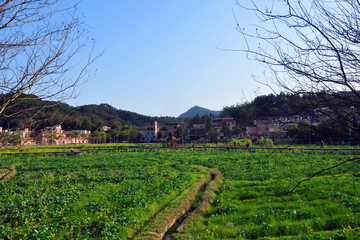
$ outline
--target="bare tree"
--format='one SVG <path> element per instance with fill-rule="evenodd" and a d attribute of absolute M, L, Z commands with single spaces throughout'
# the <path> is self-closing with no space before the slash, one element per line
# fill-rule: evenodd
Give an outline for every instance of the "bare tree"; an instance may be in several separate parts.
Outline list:
<path fill-rule="evenodd" d="M 93 76 L 87 72 L 87 68 L 99 55 L 94 57 L 89 53 L 86 62 L 74 78 L 69 78 L 68 73 L 74 66 L 71 62 L 74 56 L 78 54 L 88 41 L 87 36 L 87 31 L 83 26 L 83 19 L 76 16 L 76 4 L 70 8 L 62 7 L 59 0 L 6 0 L 0 2 L 0 117 L 18 117 L 23 113 L 34 109 L 35 113 L 29 121 L 36 122 L 38 113 L 46 108 L 51 108 L 66 99 L 78 97 L 78 87 Z M 49 100 L 48 104 L 37 105 L 28 103 L 37 100 Z"/>
<path fill-rule="evenodd" d="M 246 6 L 243 1 L 238 3 L 243 9 L 254 12 L 260 21 L 257 25 L 246 26 L 238 21 L 237 30 L 243 35 L 246 45 L 241 51 L 247 52 L 248 57 L 264 64 L 270 69 L 271 75 L 262 83 L 270 87 L 276 92 L 275 86 L 281 91 L 300 96 L 306 96 L 307 100 L 302 103 L 307 110 L 321 114 L 324 121 L 328 122 L 327 126 L 335 126 L 340 134 L 351 136 L 353 132 L 358 134 L 360 129 L 358 122 L 360 99 L 360 6 L 359 0 L 335 0 L 331 1 L 319 0 L 308 0 L 304 1 L 292 0 L 261 1 L 249 0 Z M 317 172 L 312 176 L 298 183 L 289 192 L 293 191 L 301 183 L 310 179 L 323 172 L 348 163 L 359 164 L 358 158 L 346 160 L 334 166 Z M 355 135 L 351 137 L 360 137 Z"/>
<path fill-rule="evenodd" d="M 330 1 L 320 0 L 294 1 L 289 0 L 269 1 L 262 1 L 250 0 L 248 6 L 238 2 L 241 7 L 256 14 L 260 21 L 259 25 L 246 26 L 238 22 L 237 29 L 244 37 L 246 44 L 244 51 L 248 54 L 249 58 L 254 59 L 264 64 L 270 69 L 272 74 L 262 83 L 269 86 L 277 86 L 279 90 L 297 95 L 305 95 L 309 98 L 305 107 L 344 125 L 354 132 L 359 130 L 359 125 L 354 123 L 354 113 L 360 106 L 360 80 L 359 76 L 360 68 L 360 2 L 356 0 L 349 0 L 345 1 L 339 0 Z"/>

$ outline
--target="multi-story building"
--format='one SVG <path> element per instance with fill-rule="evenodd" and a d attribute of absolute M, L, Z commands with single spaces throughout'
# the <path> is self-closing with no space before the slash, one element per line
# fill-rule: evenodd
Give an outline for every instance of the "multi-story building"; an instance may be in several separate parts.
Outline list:
<path fill-rule="evenodd" d="M 233 118 L 229 116 L 226 116 L 222 118 L 220 117 L 212 118 L 212 120 L 211 120 L 214 126 L 214 130 L 218 132 L 219 132 L 218 140 L 219 139 L 223 139 L 224 137 L 224 135 L 222 131 L 222 126 L 226 124 L 229 127 L 230 131 L 234 130 L 236 123 L 236 122 Z"/>
<path fill-rule="evenodd" d="M 177 132 L 176 131 L 179 127 L 180 126 L 179 123 L 168 123 L 164 124 L 166 125 L 167 132 L 168 134 L 173 133 Z"/>
<path fill-rule="evenodd" d="M 62 130 L 62 126 L 60 125 L 56 125 L 54 126 L 46 127 L 46 132 L 56 133 L 60 133 L 64 132 Z"/>
<path fill-rule="evenodd" d="M 157 135 L 159 130 L 157 125 L 157 121 L 145 121 L 143 126 L 140 127 L 139 131 L 142 136 L 142 140 L 149 141 L 153 140 L 157 140 Z"/>
<path fill-rule="evenodd" d="M 207 137 L 206 128 L 205 124 L 193 124 L 193 126 L 192 128 L 188 128 L 186 129 L 187 139 L 190 140 L 202 140 L 202 139 Z"/>
<path fill-rule="evenodd" d="M 270 129 L 269 124 L 269 120 L 265 119 L 255 119 L 253 125 L 246 126 L 245 134 L 247 138 L 257 138 L 263 135 L 264 132 L 269 132 Z"/>
<path fill-rule="evenodd" d="M 291 115 L 293 116 L 289 116 L 283 117 L 285 116 L 279 116 L 271 118 L 269 120 L 270 125 L 275 125 L 279 126 L 288 125 L 294 123 L 298 123 L 301 121 L 306 121 L 310 123 L 314 123 L 313 118 L 312 116 L 308 115 L 300 116 L 302 115 Z"/>
<path fill-rule="evenodd" d="M 314 124 L 314 117 L 309 115 L 294 115 L 290 116 L 280 116 L 274 117 L 267 119 L 255 119 L 253 125 L 246 126 L 246 137 L 251 138 L 257 138 L 261 136 L 266 132 L 269 134 L 266 136 L 270 136 L 274 133 L 280 131 L 286 132 L 287 126 L 291 124 L 298 123 L 301 121 L 306 121 L 310 123 Z"/>

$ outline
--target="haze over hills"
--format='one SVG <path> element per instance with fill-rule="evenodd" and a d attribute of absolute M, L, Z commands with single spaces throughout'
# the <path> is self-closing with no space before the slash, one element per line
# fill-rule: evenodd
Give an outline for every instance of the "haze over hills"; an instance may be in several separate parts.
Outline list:
<path fill-rule="evenodd" d="M 221 111 L 210 110 L 202 107 L 200 107 L 196 105 L 197 106 L 195 106 L 191 108 L 187 111 L 178 116 L 180 117 L 178 118 L 187 117 L 193 117 L 198 114 L 199 115 L 201 116 L 205 114 L 205 115 L 209 115 L 212 114 L 214 116 L 220 115 Z"/>

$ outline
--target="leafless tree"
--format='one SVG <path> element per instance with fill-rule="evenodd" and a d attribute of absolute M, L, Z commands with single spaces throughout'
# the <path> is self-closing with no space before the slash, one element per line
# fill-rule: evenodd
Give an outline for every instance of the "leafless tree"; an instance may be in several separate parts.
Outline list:
<path fill-rule="evenodd" d="M 246 52 L 249 58 L 258 61 L 267 66 L 271 73 L 262 83 L 270 87 L 275 91 L 281 91 L 297 95 L 308 97 L 305 107 L 312 111 L 320 113 L 326 121 L 330 120 L 336 123 L 338 129 L 340 124 L 347 129 L 344 134 L 358 133 L 360 129 L 358 122 L 358 111 L 360 104 L 360 0 L 335 0 L 331 1 L 319 0 L 281 0 L 265 1 L 250 0 L 238 2 L 239 6 L 247 11 L 254 11 L 260 22 L 249 27 L 244 23 L 237 21 L 237 29 L 245 39 L 245 47 L 241 51 Z M 337 165 L 353 162 L 358 164 L 358 159 L 351 159 Z M 323 169 L 320 173 L 328 169 Z"/>
<path fill-rule="evenodd" d="M 318 0 L 297 1 L 287 0 L 260 1 L 250 0 L 248 5 L 244 5 L 244 1 L 237 2 L 242 8 L 255 13 L 260 21 L 257 25 L 246 26 L 239 21 L 236 28 L 244 37 L 246 46 L 243 50 L 248 54 L 249 58 L 254 59 L 266 65 L 271 71 L 271 77 L 266 79 L 263 83 L 269 86 L 276 86 L 282 91 L 298 95 L 305 95 L 310 96 L 306 107 L 322 114 L 335 121 L 343 123 L 352 130 L 359 130 L 358 124 L 354 124 L 354 111 L 360 107 L 360 80 L 359 76 L 360 68 L 360 2 L 356 0 L 336 0 L 332 1 Z"/>
<path fill-rule="evenodd" d="M 37 114 L 46 108 L 51 108 L 67 99 L 77 97 L 82 84 L 94 75 L 87 71 L 88 67 L 99 55 L 93 56 L 89 53 L 84 64 L 74 78 L 69 78 L 69 71 L 78 66 L 72 63 L 75 56 L 79 54 L 89 40 L 87 38 L 87 31 L 83 26 L 83 18 L 76 16 L 76 4 L 68 8 L 61 5 L 60 0 L 5 0 L 0 2 L 0 118 L 18 117 L 23 113 L 32 110 L 36 112 L 29 121 L 36 122 Z M 40 105 L 32 105 L 27 103 L 36 100 L 48 100 L 52 102 Z"/>

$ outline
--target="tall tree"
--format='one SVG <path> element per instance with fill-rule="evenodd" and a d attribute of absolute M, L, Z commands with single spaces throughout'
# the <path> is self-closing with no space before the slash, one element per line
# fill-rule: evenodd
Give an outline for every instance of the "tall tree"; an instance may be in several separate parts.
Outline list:
<path fill-rule="evenodd" d="M 239 124 L 237 122 L 236 124 L 233 130 L 232 129 L 232 133 L 237 139 L 240 134 L 241 134 L 242 130 Z"/>
<path fill-rule="evenodd" d="M 231 131 L 228 125 L 227 124 L 223 124 L 221 129 L 224 136 L 226 138 L 230 137 L 231 133 Z"/>
<path fill-rule="evenodd" d="M 69 62 L 77 55 L 87 42 L 86 36 L 87 32 L 83 27 L 83 20 L 75 15 L 76 5 L 69 8 L 61 8 L 60 0 L 8 0 L 0 2 L 0 77 L 1 81 L 0 88 L 0 118 L 18 116 L 27 111 L 36 109 L 40 111 L 46 108 L 51 108 L 66 99 L 78 96 L 77 87 L 82 84 L 88 79 L 89 75 L 86 68 L 98 57 L 94 58 L 90 55 L 80 72 L 72 79 L 67 76 L 72 67 Z M 22 108 L 16 108 L 16 106 L 40 99 L 52 100 L 46 104 L 36 104 Z M 28 121 L 35 122 L 39 114 L 38 112 L 33 116 L 29 117 Z"/>

